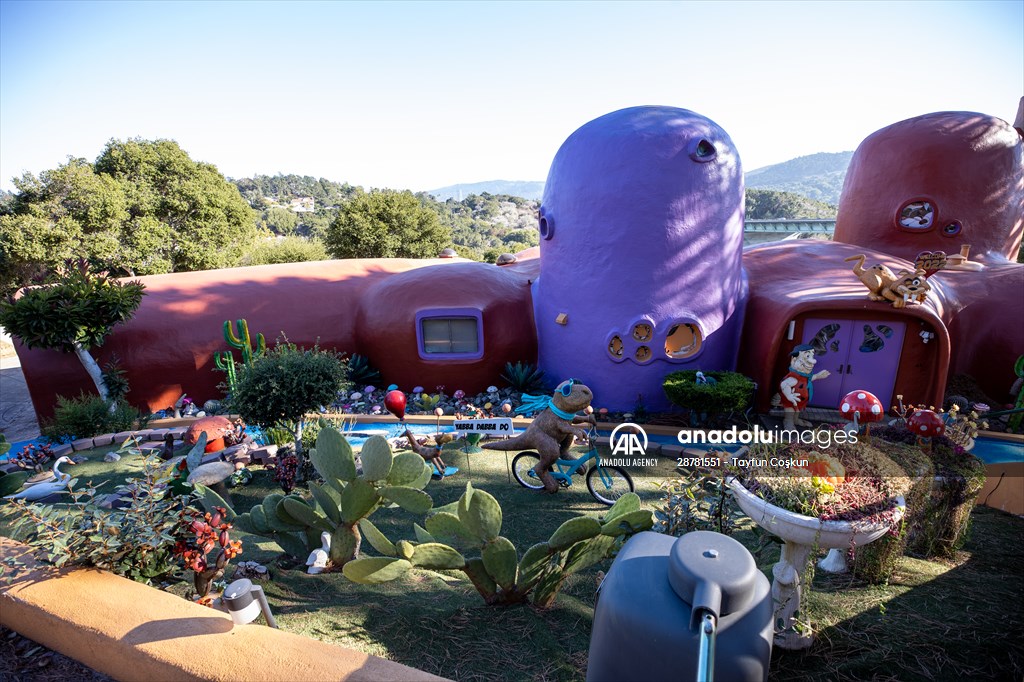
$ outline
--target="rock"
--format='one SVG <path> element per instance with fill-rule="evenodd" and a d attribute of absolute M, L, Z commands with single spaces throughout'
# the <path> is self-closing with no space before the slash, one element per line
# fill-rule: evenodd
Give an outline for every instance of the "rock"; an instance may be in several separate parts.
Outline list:
<path fill-rule="evenodd" d="M 118 453 L 114 452 L 108 452 L 104 457 L 104 462 L 114 462 L 118 461 L 122 458 Z"/>
<path fill-rule="evenodd" d="M 114 434 L 107 434 L 94 437 L 93 440 L 95 447 L 102 447 L 112 445 L 114 441 Z"/>
<path fill-rule="evenodd" d="M 94 439 L 88 438 L 84 439 L 80 439 L 72 441 L 71 448 L 76 452 L 90 449 L 94 447 L 93 440 Z"/>
<path fill-rule="evenodd" d="M 234 465 L 230 463 L 217 461 L 201 465 L 191 472 L 187 480 L 190 483 L 199 483 L 206 486 L 213 486 L 222 482 L 233 474 L 235 470 Z"/>
<path fill-rule="evenodd" d="M 248 454 L 253 462 L 264 464 L 276 460 L 278 446 L 272 444 L 251 449 Z"/>
<path fill-rule="evenodd" d="M 197 412 L 195 416 L 199 418 L 202 418 L 207 416 L 207 412 L 200 410 L 202 411 Z"/>

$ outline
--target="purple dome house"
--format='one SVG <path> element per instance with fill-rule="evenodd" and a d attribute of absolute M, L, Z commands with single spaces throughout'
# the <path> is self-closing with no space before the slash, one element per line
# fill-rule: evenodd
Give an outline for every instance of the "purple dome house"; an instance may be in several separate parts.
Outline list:
<path fill-rule="evenodd" d="M 558 150 L 548 175 L 540 211 L 540 274 L 532 289 L 540 366 L 551 377 L 576 377 L 586 382 L 598 397 L 598 406 L 628 410 L 640 395 L 646 408 L 665 409 L 669 404 L 661 386 L 667 373 L 683 369 L 730 370 L 735 368 L 747 296 L 747 279 L 741 263 L 744 214 L 744 186 L 740 158 L 727 133 L 711 120 L 685 109 L 652 106 L 623 109 L 597 118 L 575 131 Z"/>

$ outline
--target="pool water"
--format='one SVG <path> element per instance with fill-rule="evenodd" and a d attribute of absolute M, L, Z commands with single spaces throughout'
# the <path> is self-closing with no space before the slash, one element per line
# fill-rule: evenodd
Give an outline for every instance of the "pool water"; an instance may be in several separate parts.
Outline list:
<path fill-rule="evenodd" d="M 348 441 L 354 447 L 361 447 L 370 436 L 379 435 L 389 439 L 399 437 L 408 429 L 418 436 L 428 436 L 438 432 L 436 426 L 429 424 L 408 424 L 369 423 L 362 425 L 357 424 L 350 430 L 345 432 Z M 1024 444 L 995 438 L 980 437 L 976 441 L 972 453 L 987 464 L 998 464 L 1016 462 L 1024 462 Z M 0 463 L 5 462 L 10 454 L 20 451 L 25 445 L 46 443 L 44 438 L 12 443 L 9 453 L 0 456 Z M 689 444 L 685 447 L 701 450 L 709 450 L 713 449 L 733 451 L 741 446 L 733 445 Z M 669 435 L 649 434 L 649 441 L 662 444 L 677 444 L 677 437 Z M 440 428 L 440 432 L 454 432 L 454 426 L 445 425 Z M 599 435 L 608 436 L 611 432 L 601 431 Z"/>

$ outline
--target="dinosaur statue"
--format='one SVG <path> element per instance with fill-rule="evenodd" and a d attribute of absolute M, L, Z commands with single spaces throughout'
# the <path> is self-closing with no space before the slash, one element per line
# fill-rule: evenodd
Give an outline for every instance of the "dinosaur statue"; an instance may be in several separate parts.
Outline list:
<path fill-rule="evenodd" d="M 576 414 L 590 405 L 593 398 L 592 390 L 572 378 L 559 384 L 551 398 L 531 396 L 524 396 L 525 403 L 518 411 L 526 412 L 542 407 L 542 411 L 527 428 L 524 433 L 511 439 L 480 444 L 483 449 L 510 451 L 536 450 L 541 462 L 534 471 L 543 483 L 547 493 L 558 493 L 558 485 L 551 473 L 552 466 L 561 457 L 565 455 L 573 443 L 574 437 L 585 440 L 588 433 L 575 425 L 586 423 L 597 425 L 594 415 L 580 416 Z"/>

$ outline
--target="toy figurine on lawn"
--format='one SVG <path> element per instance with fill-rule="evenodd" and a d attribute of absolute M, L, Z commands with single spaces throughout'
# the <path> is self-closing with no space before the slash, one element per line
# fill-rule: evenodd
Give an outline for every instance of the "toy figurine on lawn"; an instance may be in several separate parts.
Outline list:
<path fill-rule="evenodd" d="M 559 486 L 551 474 L 552 466 L 560 457 L 564 457 L 576 438 L 587 440 L 588 433 L 576 425 L 587 423 L 597 426 L 593 414 L 582 416 L 575 414 L 589 407 L 594 396 L 588 387 L 572 378 L 559 384 L 551 397 L 523 395 L 523 404 L 517 409 L 517 413 L 540 412 L 524 433 L 511 439 L 483 444 L 484 449 L 507 451 L 536 450 L 541 462 L 533 469 L 542 482 L 547 493 L 557 493 Z"/>
<path fill-rule="evenodd" d="M 811 423 L 798 417 L 813 396 L 813 381 L 825 379 L 831 374 L 825 369 L 814 374 L 813 369 L 816 363 L 814 347 L 808 344 L 802 344 L 795 347 L 791 353 L 789 371 L 781 381 L 780 386 L 784 411 L 784 430 L 796 430 L 797 426 L 804 427 L 810 427 Z"/>

